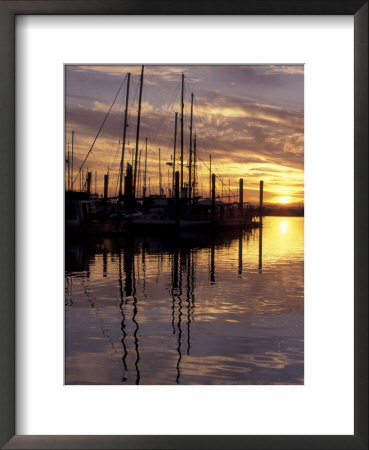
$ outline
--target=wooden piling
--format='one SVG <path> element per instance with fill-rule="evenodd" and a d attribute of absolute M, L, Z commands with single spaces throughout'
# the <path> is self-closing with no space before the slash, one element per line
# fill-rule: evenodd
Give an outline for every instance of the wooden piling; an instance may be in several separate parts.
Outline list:
<path fill-rule="evenodd" d="M 259 212 L 260 222 L 262 221 L 263 211 L 263 182 L 261 179 L 260 183 L 259 196 Z"/>
<path fill-rule="evenodd" d="M 239 183 L 239 208 L 240 218 L 244 217 L 243 216 L 243 180 L 244 179 L 240 178 Z"/>
<path fill-rule="evenodd" d="M 133 175 L 133 166 L 128 163 L 127 162 L 127 167 L 125 179 L 124 201 L 125 206 L 127 210 L 133 210 L 134 208 L 134 202 L 135 196 L 134 196 Z"/>
<path fill-rule="evenodd" d="M 90 196 L 91 192 L 91 186 L 92 176 L 92 172 L 88 172 L 87 175 L 87 192 Z"/>
<path fill-rule="evenodd" d="M 108 190 L 109 180 L 109 176 L 110 175 L 106 174 L 104 176 L 104 199 L 106 200 L 108 197 Z"/>

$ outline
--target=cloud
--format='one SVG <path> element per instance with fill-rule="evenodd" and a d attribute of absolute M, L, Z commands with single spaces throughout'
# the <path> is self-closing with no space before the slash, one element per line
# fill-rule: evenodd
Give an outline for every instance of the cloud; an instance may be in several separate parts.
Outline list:
<path fill-rule="evenodd" d="M 304 75 L 304 66 L 302 65 L 274 65 L 276 66 L 270 65 L 265 72 L 265 74 L 272 75 L 277 74 L 281 74 L 300 75 Z"/>

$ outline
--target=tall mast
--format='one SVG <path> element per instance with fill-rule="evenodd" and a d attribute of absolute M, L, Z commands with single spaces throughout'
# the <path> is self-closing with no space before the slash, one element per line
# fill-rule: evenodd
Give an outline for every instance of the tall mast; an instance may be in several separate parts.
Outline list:
<path fill-rule="evenodd" d="M 183 131 L 184 111 L 184 73 L 182 73 L 182 78 L 181 97 L 181 149 L 180 178 L 180 184 L 181 190 L 183 187 Z"/>
<path fill-rule="evenodd" d="M 71 179 L 71 189 L 73 192 L 74 176 L 74 129 L 72 132 L 72 162 Z"/>
<path fill-rule="evenodd" d="M 176 150 L 177 132 L 177 120 L 178 114 L 179 113 L 175 112 L 175 121 L 174 140 L 173 159 L 173 163 L 172 182 L 172 196 L 174 195 L 174 191 L 175 175 L 176 154 Z"/>
<path fill-rule="evenodd" d="M 141 111 L 142 93 L 143 82 L 144 72 L 144 66 L 142 65 L 139 96 L 138 113 L 137 125 L 136 140 L 134 168 L 133 193 L 135 197 L 136 193 L 136 187 L 137 173 L 138 151 L 139 142 L 140 124 Z"/>
<path fill-rule="evenodd" d="M 191 97 L 191 104 L 190 123 L 190 137 L 189 156 L 189 198 L 191 201 L 192 185 L 192 136 L 193 116 L 193 99 L 194 95 L 192 92 Z"/>
<path fill-rule="evenodd" d="M 147 166 L 147 142 L 148 140 L 146 136 L 145 141 L 145 158 L 144 175 L 144 182 L 143 193 L 143 197 L 146 197 L 146 184 Z"/>
<path fill-rule="evenodd" d="M 139 160 L 138 167 L 139 165 L 138 172 L 138 186 L 137 193 L 138 197 L 140 196 L 141 186 L 142 181 L 141 168 L 141 162 L 142 150 L 140 150 L 139 156 Z"/>
<path fill-rule="evenodd" d="M 123 195 L 123 185 L 124 163 L 124 159 L 125 149 L 127 125 L 128 104 L 129 98 L 130 79 L 131 73 L 128 73 L 127 76 L 126 102 L 125 104 L 124 121 L 123 135 L 122 144 L 122 151 L 120 165 L 120 170 L 119 191 L 119 199 L 121 199 Z"/>

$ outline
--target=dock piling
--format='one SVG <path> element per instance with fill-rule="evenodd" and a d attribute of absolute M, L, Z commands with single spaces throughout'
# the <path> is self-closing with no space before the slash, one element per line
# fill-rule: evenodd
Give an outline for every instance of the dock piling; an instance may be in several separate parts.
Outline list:
<path fill-rule="evenodd" d="M 87 192 L 90 196 L 91 192 L 91 186 L 92 176 L 92 172 L 89 171 L 87 174 Z"/>
<path fill-rule="evenodd" d="M 259 211 L 260 223 L 262 222 L 263 210 L 263 182 L 261 179 L 260 183 L 259 196 Z"/>
<path fill-rule="evenodd" d="M 127 210 L 133 210 L 135 205 L 134 206 L 135 200 L 134 192 L 133 179 L 133 166 L 128 163 L 127 162 L 127 166 L 125 179 L 124 200 L 124 204 Z"/>
<path fill-rule="evenodd" d="M 244 179 L 240 178 L 239 183 L 239 209 L 240 217 L 242 220 L 243 214 L 243 180 Z"/>
<path fill-rule="evenodd" d="M 110 175 L 106 174 L 104 176 L 104 199 L 106 200 L 108 197 L 108 190 L 109 180 L 109 176 Z"/>

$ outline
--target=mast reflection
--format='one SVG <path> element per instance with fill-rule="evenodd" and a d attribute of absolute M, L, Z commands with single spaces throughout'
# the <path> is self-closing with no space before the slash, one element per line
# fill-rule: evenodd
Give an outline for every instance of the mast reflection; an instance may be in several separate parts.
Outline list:
<path fill-rule="evenodd" d="M 137 313 L 138 311 L 137 306 L 136 287 L 135 268 L 133 263 L 133 290 L 132 294 L 133 298 L 133 315 L 132 320 L 135 325 L 134 336 L 134 340 L 136 355 L 135 365 L 136 371 L 136 385 L 138 385 L 140 381 L 140 373 L 138 365 L 140 359 L 139 348 L 138 336 L 139 326 L 138 322 L 136 319 Z"/>
<path fill-rule="evenodd" d="M 182 272 L 186 265 L 186 256 L 183 250 L 181 248 L 180 252 L 180 256 L 179 285 L 179 291 L 177 296 L 178 300 L 178 320 L 177 324 L 178 332 L 178 343 L 177 348 L 178 356 L 176 368 L 177 368 L 177 375 L 176 380 L 177 384 L 180 384 L 180 364 L 182 357 L 182 352 L 181 348 L 182 344 L 182 329 L 181 325 L 182 321 L 182 292 L 183 294 L 182 285 Z"/>
<path fill-rule="evenodd" d="M 179 267 L 178 260 L 179 254 L 177 246 L 174 251 L 172 256 L 171 279 L 171 286 L 170 293 L 172 300 L 172 327 L 173 333 L 174 335 L 176 331 L 175 326 L 175 310 L 176 296 L 178 295 L 179 291 Z"/>
<path fill-rule="evenodd" d="M 211 284 L 215 284 L 215 243 L 214 234 L 211 235 L 210 254 L 210 278 Z"/>
<path fill-rule="evenodd" d="M 123 284 L 122 269 L 122 259 L 121 252 L 119 252 L 119 283 L 120 299 L 120 303 L 119 305 L 121 313 L 122 318 L 121 325 L 122 336 L 121 341 L 123 349 L 123 354 L 122 361 L 124 369 L 124 373 L 121 379 L 123 382 L 127 381 L 127 366 L 126 359 L 128 354 L 127 349 L 125 342 L 126 336 L 127 334 L 125 330 L 126 327 L 125 322 L 125 316 L 123 304 L 124 304 Z"/>
<path fill-rule="evenodd" d="M 191 250 L 188 251 L 187 270 L 187 293 L 186 297 L 187 305 L 187 355 L 191 354 L 190 353 L 190 346 L 191 348 L 190 339 L 190 335 L 191 313 L 191 301 L 193 294 L 193 260 Z"/>
<path fill-rule="evenodd" d="M 241 232 L 239 237 L 239 241 L 238 258 L 238 275 L 241 275 L 242 273 L 242 259 L 243 247 L 242 249 L 243 243 L 243 233 Z"/>
<path fill-rule="evenodd" d="M 221 314 L 228 314 L 225 326 L 237 330 L 238 316 L 234 321 L 231 314 L 237 314 L 237 310 L 252 308 L 253 303 L 242 303 L 246 295 L 252 300 L 253 296 L 251 289 L 259 289 L 260 283 L 247 283 L 256 274 L 263 273 L 263 233 L 268 239 L 268 257 L 270 248 L 269 221 L 264 229 L 260 226 L 245 233 L 236 230 L 219 233 L 195 233 L 187 232 L 179 235 L 127 236 L 86 242 L 84 246 L 72 244 L 67 248 L 65 292 L 69 318 L 75 316 L 73 339 L 91 349 L 91 354 L 102 354 L 105 359 L 101 367 L 101 377 L 108 377 L 109 382 L 129 384 L 148 384 L 152 379 L 159 384 L 184 384 L 191 380 L 189 374 L 194 371 L 204 348 L 213 344 L 210 320 L 219 320 L 221 330 Z M 222 310 L 222 293 L 233 292 L 234 286 L 238 286 L 242 295 L 233 302 L 230 309 L 228 303 Z M 196 295 L 207 301 L 200 302 L 201 314 L 197 318 Z M 111 375 L 106 375 L 105 364 L 111 364 Z M 225 352 L 231 351 L 221 342 L 216 348 L 222 347 Z M 217 257 L 217 269 L 221 276 L 215 274 L 215 257 Z M 81 331 L 81 324 L 88 323 L 89 327 Z M 91 371 L 90 379 L 94 380 L 98 377 Z M 163 372 L 168 365 L 170 369 L 167 373 Z M 89 312 L 84 312 L 87 305 Z M 216 283 L 218 287 L 210 287 Z M 196 373 L 196 377 L 204 376 Z"/>
<path fill-rule="evenodd" d="M 128 297 L 132 297 L 133 301 L 133 312 L 132 321 L 134 325 L 134 330 L 133 334 L 134 340 L 134 344 L 136 356 L 135 361 L 136 379 L 135 383 L 139 385 L 140 379 L 140 372 L 138 364 L 140 360 L 139 345 L 138 334 L 139 328 L 139 324 L 136 319 L 138 311 L 137 305 L 136 288 L 135 263 L 134 243 L 126 243 L 124 254 L 124 258 L 125 286 L 126 302 L 125 300 L 126 305 L 128 301 Z"/>

